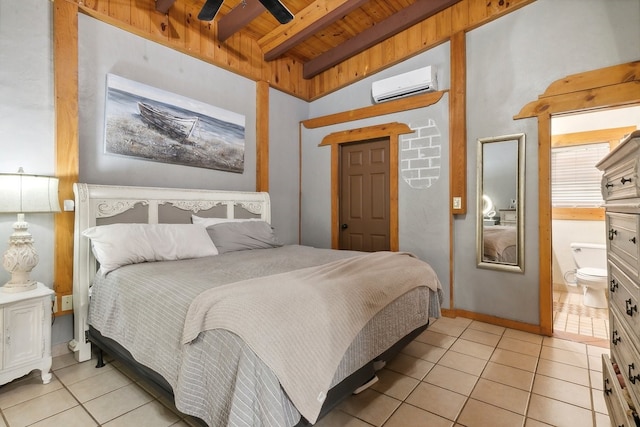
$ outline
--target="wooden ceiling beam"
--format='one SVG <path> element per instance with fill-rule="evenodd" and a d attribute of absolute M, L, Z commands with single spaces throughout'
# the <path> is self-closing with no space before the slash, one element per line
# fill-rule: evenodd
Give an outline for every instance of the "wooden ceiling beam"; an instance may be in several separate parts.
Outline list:
<path fill-rule="evenodd" d="M 307 62 L 303 66 L 303 78 L 309 79 L 355 55 L 387 39 L 445 9 L 461 0 L 419 0 L 413 4 L 391 16 L 383 21 L 353 37 L 344 43 L 326 52 Z"/>
<path fill-rule="evenodd" d="M 329 26 L 349 13 L 368 2 L 368 0 L 318 0 L 297 13 L 293 20 L 289 23 L 278 27 L 258 40 L 258 44 L 263 51 L 265 61 L 275 60 L 291 48 L 317 33 L 319 31 Z"/>
<path fill-rule="evenodd" d="M 175 0 L 157 0 L 155 1 L 156 5 L 156 11 L 160 12 L 161 13 L 166 14 L 171 6 L 175 3 Z"/>
<path fill-rule="evenodd" d="M 218 23 L 218 40 L 223 42 L 234 34 L 242 29 L 266 10 L 264 6 L 257 0 L 245 0 L 245 2 L 241 3 L 220 19 Z"/>

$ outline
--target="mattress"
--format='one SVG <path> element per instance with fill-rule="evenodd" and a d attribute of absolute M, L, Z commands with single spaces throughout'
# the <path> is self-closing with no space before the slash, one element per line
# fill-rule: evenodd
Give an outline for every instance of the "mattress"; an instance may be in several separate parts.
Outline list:
<path fill-rule="evenodd" d="M 120 343 L 139 362 L 158 372 L 172 386 L 176 406 L 181 412 L 203 419 L 209 426 L 294 426 L 302 417 L 282 389 L 276 376 L 238 336 L 221 329 L 205 331 L 190 345 L 181 345 L 184 320 L 191 302 L 207 289 L 261 276 L 314 266 L 357 255 L 358 252 L 328 250 L 293 245 L 279 248 L 232 252 L 212 257 L 184 260 L 136 264 L 122 267 L 104 276 L 96 276 L 92 289 L 89 324 L 106 336 Z M 334 385 L 390 347 L 409 332 L 427 323 L 429 318 L 439 316 L 439 297 L 425 288 L 420 288 L 398 298 L 378 313 L 357 336 L 345 354 L 333 378 Z"/>
<path fill-rule="evenodd" d="M 510 226 L 485 226 L 483 232 L 484 258 L 489 261 L 509 263 L 513 264 L 517 263 L 517 228 Z"/>

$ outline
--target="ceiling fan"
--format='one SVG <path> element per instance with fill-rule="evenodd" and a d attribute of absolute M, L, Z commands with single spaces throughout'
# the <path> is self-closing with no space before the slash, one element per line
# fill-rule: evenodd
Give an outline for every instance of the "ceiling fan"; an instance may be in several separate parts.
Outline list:
<path fill-rule="evenodd" d="M 258 0 L 281 24 L 285 24 L 291 21 L 295 16 L 278 0 Z M 204 21 L 212 21 L 218 12 L 224 0 L 206 0 L 201 10 L 198 15 L 198 19 Z"/>

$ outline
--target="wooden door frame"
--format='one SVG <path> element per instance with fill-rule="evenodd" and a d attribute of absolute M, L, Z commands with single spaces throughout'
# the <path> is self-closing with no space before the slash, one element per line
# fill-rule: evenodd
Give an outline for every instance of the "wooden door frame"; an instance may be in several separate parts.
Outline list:
<path fill-rule="evenodd" d="M 334 250 L 339 248 L 339 236 L 340 180 L 339 160 L 340 156 L 340 145 L 380 138 L 389 138 L 389 156 L 390 188 L 389 192 L 390 214 L 390 228 L 389 232 L 390 242 L 390 251 L 399 251 L 398 222 L 398 159 L 399 135 L 415 132 L 405 123 L 394 122 L 380 125 L 337 132 L 327 135 L 318 146 L 331 146 L 331 246 Z"/>
<path fill-rule="evenodd" d="M 553 335 L 552 270 L 551 215 L 551 118 L 555 115 L 600 109 L 620 107 L 640 103 L 640 60 L 628 63 L 567 76 L 552 83 L 538 99 L 525 105 L 513 119 L 537 117 L 538 121 L 538 207 L 539 229 L 539 286 L 540 334 Z"/>

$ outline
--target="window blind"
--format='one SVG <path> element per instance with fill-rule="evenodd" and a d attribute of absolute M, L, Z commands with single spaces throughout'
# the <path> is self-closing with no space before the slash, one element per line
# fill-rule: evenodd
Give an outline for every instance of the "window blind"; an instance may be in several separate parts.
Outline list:
<path fill-rule="evenodd" d="M 602 172 L 594 166 L 610 151 L 608 143 L 587 144 L 552 148 L 551 152 L 552 172 L 552 207 L 599 207 L 603 202 L 601 191 L 601 184 Z"/>

